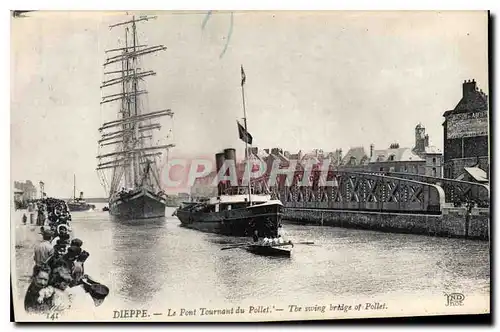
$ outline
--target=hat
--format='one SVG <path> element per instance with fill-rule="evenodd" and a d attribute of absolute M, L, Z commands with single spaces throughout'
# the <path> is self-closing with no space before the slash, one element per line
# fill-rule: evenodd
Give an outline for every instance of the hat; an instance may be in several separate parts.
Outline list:
<path fill-rule="evenodd" d="M 107 296 L 109 293 L 109 289 L 108 287 L 104 285 L 89 279 L 88 280 L 88 276 L 83 282 L 84 288 L 91 296 L 94 300 L 104 300 Z"/>
<path fill-rule="evenodd" d="M 79 247 L 75 246 L 69 246 L 67 252 L 68 256 L 72 256 L 75 257 L 79 255 L 82 251 L 83 250 Z"/>
<path fill-rule="evenodd" d="M 87 251 L 83 250 L 82 251 L 77 258 L 77 261 L 84 262 L 85 262 L 90 255 Z"/>
<path fill-rule="evenodd" d="M 57 232 L 59 233 L 61 229 L 61 228 L 65 228 L 67 232 L 68 230 L 69 232 L 69 227 L 65 224 L 61 224 L 57 226 Z"/>
<path fill-rule="evenodd" d="M 75 246 L 80 247 L 83 245 L 83 241 L 78 238 L 74 238 L 71 242 L 71 246 Z"/>

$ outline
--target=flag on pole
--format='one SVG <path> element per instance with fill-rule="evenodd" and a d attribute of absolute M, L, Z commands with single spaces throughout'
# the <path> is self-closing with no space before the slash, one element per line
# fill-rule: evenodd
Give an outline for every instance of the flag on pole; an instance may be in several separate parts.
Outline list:
<path fill-rule="evenodd" d="M 244 85 L 246 80 L 246 76 L 243 68 L 241 64 L 241 86 L 243 86 Z"/>
<path fill-rule="evenodd" d="M 245 142 L 251 145 L 252 145 L 253 138 L 250 133 L 248 133 L 242 125 L 237 121 L 239 136 L 240 139 Z"/>

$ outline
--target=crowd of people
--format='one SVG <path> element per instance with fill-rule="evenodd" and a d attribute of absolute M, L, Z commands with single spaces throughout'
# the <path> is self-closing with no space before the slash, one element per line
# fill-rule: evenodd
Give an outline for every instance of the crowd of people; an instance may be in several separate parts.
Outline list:
<path fill-rule="evenodd" d="M 262 239 L 260 244 L 266 246 L 280 245 L 285 243 L 285 242 L 281 236 L 279 234 L 277 238 L 268 238 L 266 237 Z M 258 240 L 256 241 L 255 237 L 254 239 L 254 242 L 258 242 Z"/>
<path fill-rule="evenodd" d="M 42 226 L 47 224 L 62 223 L 71 221 L 71 215 L 67 205 L 64 201 L 53 198 L 46 198 L 30 201 L 27 204 L 27 209 L 31 219 L 34 215 L 36 220 L 35 222 L 37 226 Z M 23 223 L 26 224 L 28 219 L 25 212 L 23 215 Z M 30 223 L 33 223 L 33 220 L 30 220 Z"/>
<path fill-rule="evenodd" d="M 77 238 L 73 238 L 70 224 L 71 216 L 64 201 L 55 199 L 45 199 L 37 202 L 39 208 L 47 217 L 42 224 L 39 224 L 42 241 L 34 247 L 34 264 L 31 284 L 26 292 L 24 304 L 26 311 L 30 313 L 38 313 L 61 312 L 71 307 L 71 297 L 68 288 L 83 285 L 85 289 L 93 297 L 100 294 L 93 294 L 93 288 L 85 283 L 84 264 L 90 254 L 83 249 L 83 241 Z"/>

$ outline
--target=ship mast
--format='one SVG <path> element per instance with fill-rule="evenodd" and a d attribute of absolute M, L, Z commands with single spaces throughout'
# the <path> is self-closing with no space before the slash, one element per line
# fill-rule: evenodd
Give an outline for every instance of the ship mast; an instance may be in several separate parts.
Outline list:
<path fill-rule="evenodd" d="M 248 138 L 247 120 L 246 111 L 245 100 L 244 85 L 246 80 L 246 76 L 243 69 L 242 64 L 241 67 L 241 71 L 242 79 L 241 83 L 242 95 L 242 99 L 244 118 L 243 117 L 244 123 L 244 127 L 245 133 L 247 137 L 245 137 L 245 156 L 246 172 L 244 173 L 248 174 L 248 190 L 249 204 L 252 205 L 251 194 L 251 181 L 249 157 L 248 144 Z"/>
<path fill-rule="evenodd" d="M 137 96 L 137 58 L 133 56 L 132 61 L 132 67 L 134 71 L 134 78 L 132 79 L 133 93 L 133 98 L 134 116 L 138 117 Z M 139 185 L 139 153 L 133 154 L 134 182 L 135 187 Z M 132 23 L 133 49 L 134 54 L 137 51 L 136 46 L 137 32 L 135 19 Z M 132 124 L 133 128 L 134 138 L 134 147 L 138 143 L 139 139 L 138 130 L 138 123 L 136 122 Z"/>
<path fill-rule="evenodd" d="M 121 116 L 118 120 L 108 121 L 99 128 L 102 137 L 98 142 L 100 148 L 108 146 L 115 146 L 114 152 L 100 153 L 97 157 L 99 161 L 97 170 L 112 169 L 113 173 L 110 189 L 110 196 L 115 192 L 124 175 L 124 185 L 128 188 L 134 188 L 140 186 L 150 169 L 151 158 L 158 157 L 162 153 L 156 151 L 172 148 L 173 144 L 146 146 L 145 141 L 153 137 L 147 133 L 161 129 L 160 123 L 151 123 L 151 120 L 166 116 L 174 117 L 171 109 L 143 113 L 141 112 L 139 96 L 147 94 L 147 90 L 140 90 L 138 86 L 139 81 L 143 81 L 146 77 L 156 75 L 156 71 L 139 69 L 138 61 L 142 56 L 166 50 L 164 45 L 147 46 L 139 44 L 137 34 L 137 22 L 148 21 L 156 18 L 156 16 L 142 16 L 137 19 L 134 15 L 131 20 L 111 25 L 110 29 L 118 27 L 124 27 L 125 33 L 125 46 L 106 50 L 106 54 L 118 54 L 108 56 L 103 66 L 106 67 L 115 64 L 121 65 L 119 70 L 104 71 L 104 75 L 112 75 L 102 82 L 101 88 L 120 86 L 120 92 L 106 95 L 102 97 L 101 104 L 116 102 L 121 102 L 120 112 Z M 155 177 L 157 187 L 162 188 L 159 180 Z M 145 170 L 141 169 L 141 165 L 146 165 Z M 115 131 L 109 132 L 110 129 Z"/>
<path fill-rule="evenodd" d="M 126 167 L 125 176 L 125 187 L 130 189 L 131 185 L 131 180 L 133 176 L 133 169 L 130 165 Z M 130 117 L 130 99 L 126 98 L 125 101 L 125 107 L 122 111 L 122 118 Z M 122 62 L 122 69 L 125 70 L 121 72 L 123 77 L 125 71 L 127 72 L 127 76 L 130 71 L 129 64 L 129 60 L 127 56 Z M 123 135 L 123 145 L 128 151 L 130 143 L 130 135 Z M 128 33 L 129 31 L 128 26 L 125 29 L 125 45 L 124 54 L 128 54 Z M 122 91 L 126 94 L 128 94 L 128 85 L 126 80 L 123 80 L 123 89 Z M 125 130 L 131 126 L 124 123 L 122 128 Z M 129 157 L 127 154 L 126 159 L 128 165 L 129 163 Z"/>

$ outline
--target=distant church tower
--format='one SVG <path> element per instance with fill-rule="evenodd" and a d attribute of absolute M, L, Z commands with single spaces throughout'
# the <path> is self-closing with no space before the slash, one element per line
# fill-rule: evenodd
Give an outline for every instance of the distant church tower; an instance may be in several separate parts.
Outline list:
<path fill-rule="evenodd" d="M 416 153 L 416 154 L 420 154 L 425 152 L 425 148 L 429 146 L 429 137 L 425 132 L 425 128 L 420 122 L 415 128 L 415 145 L 412 151 Z"/>

